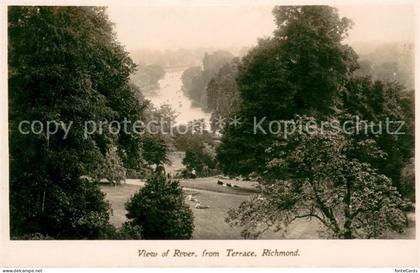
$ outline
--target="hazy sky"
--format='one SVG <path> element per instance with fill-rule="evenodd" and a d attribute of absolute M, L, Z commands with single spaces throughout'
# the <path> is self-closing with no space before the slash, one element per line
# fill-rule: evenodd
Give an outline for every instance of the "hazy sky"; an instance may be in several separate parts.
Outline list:
<path fill-rule="evenodd" d="M 271 35 L 275 27 L 271 11 L 274 6 L 238 6 L 149 6 L 115 6 L 107 8 L 110 18 L 115 24 L 117 34 L 120 41 L 129 51 L 140 48 L 172 49 L 181 48 L 212 47 L 218 48 L 252 46 L 256 44 L 257 38 Z M 348 17 L 356 23 L 350 33 L 349 42 L 356 41 L 362 41 L 381 40 L 385 41 L 414 40 L 415 26 L 415 11 L 413 6 L 389 5 L 362 5 L 357 6 L 338 6 L 340 15 Z"/>

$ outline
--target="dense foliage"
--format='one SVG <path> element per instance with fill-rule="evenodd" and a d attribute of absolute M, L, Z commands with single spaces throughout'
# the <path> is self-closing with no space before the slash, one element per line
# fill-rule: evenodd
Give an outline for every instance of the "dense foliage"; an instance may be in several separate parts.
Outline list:
<path fill-rule="evenodd" d="M 228 220 L 234 225 L 239 225 L 243 226 L 242 236 L 247 237 L 257 237 L 267 229 L 282 230 L 297 219 L 304 218 L 313 219 L 321 224 L 325 229 L 324 236 L 328 238 L 342 238 L 346 239 L 359 238 L 378 238 L 389 230 L 401 232 L 405 226 L 406 220 L 403 210 L 405 205 L 400 194 L 387 176 L 379 173 L 368 163 L 362 161 L 358 158 L 367 158 L 378 159 L 387 155 L 377 147 L 375 140 L 357 140 L 342 132 L 338 132 L 334 125 L 338 120 L 331 120 L 318 127 L 314 118 L 296 117 L 297 122 L 304 124 L 310 122 L 314 124 L 309 130 L 294 134 L 287 138 L 279 137 L 267 150 L 268 161 L 261 182 L 262 198 L 255 198 L 243 203 L 239 208 L 230 211 Z"/>
<path fill-rule="evenodd" d="M 184 133 L 175 133 L 173 137 L 173 142 L 174 146 L 177 150 L 185 152 L 185 156 L 182 162 L 185 167 L 182 174 L 183 177 L 203 177 L 213 175 L 217 172 L 216 168 L 215 151 L 215 143 L 213 139 L 213 135 L 205 129 L 204 120 L 195 120 L 186 125 L 179 125 L 180 127 L 179 132 L 186 132 Z"/>
<path fill-rule="evenodd" d="M 161 80 L 165 75 L 165 71 L 161 66 L 153 64 L 149 65 L 146 65 L 140 64 L 137 68 L 132 78 L 134 83 L 139 86 L 142 91 L 145 92 L 151 92 L 157 89 L 159 89 L 159 80 Z"/>
<path fill-rule="evenodd" d="M 414 154 L 414 98 L 404 91 L 404 87 L 395 82 L 387 82 L 373 81 L 368 77 L 353 77 L 346 85 L 345 91 L 342 94 L 341 99 L 343 112 L 356 116 L 361 120 L 369 121 L 369 123 L 374 124 L 372 132 L 364 133 L 354 136 L 356 139 L 373 139 L 386 156 L 380 160 L 367 160 L 373 167 L 390 178 L 399 191 L 406 196 L 415 193 L 401 185 L 401 171 L 410 161 Z M 389 125 L 389 132 L 397 132 L 402 122 L 404 122 L 398 134 L 390 133 L 386 132 L 386 119 L 395 122 Z M 342 115 L 341 121 L 344 122 L 346 117 Z M 382 130 L 382 133 L 373 133 Z"/>
<path fill-rule="evenodd" d="M 167 157 L 168 151 L 168 147 L 164 140 L 161 138 L 155 136 L 151 136 L 149 135 L 144 137 L 142 144 L 143 156 L 144 160 L 150 164 L 151 165 L 161 166 L 165 163 L 168 163 L 168 159 Z"/>
<path fill-rule="evenodd" d="M 184 71 L 182 76 L 183 86 L 183 91 L 187 97 L 188 97 L 192 100 L 194 104 L 206 110 L 207 110 L 208 106 L 207 101 L 207 86 L 212 78 L 218 71 L 221 67 L 227 63 L 233 58 L 232 54 L 226 51 L 216 51 L 212 53 L 206 53 L 203 59 L 202 67 L 191 67 Z"/>
<path fill-rule="evenodd" d="M 205 143 L 201 143 L 198 145 L 192 145 L 188 148 L 187 148 L 185 152 L 185 156 L 182 162 L 185 167 L 186 167 L 186 171 L 185 175 L 187 176 L 190 174 L 195 174 L 196 177 L 204 177 L 213 175 L 217 172 L 216 169 L 216 165 L 214 149 L 213 147 Z"/>
<path fill-rule="evenodd" d="M 352 23 L 346 18 L 340 18 L 335 8 L 324 6 L 282 6 L 274 8 L 273 13 L 278 27 L 273 37 L 263 40 L 244 57 L 239 67 L 237 82 L 240 97 L 239 116 L 241 123 L 227 126 L 218 151 L 217 158 L 224 172 L 233 175 L 254 175 L 259 178 L 262 197 L 243 203 L 239 209 L 232 210 L 227 220 L 234 225 L 242 225 L 244 237 L 257 236 L 267 229 L 279 230 L 298 218 L 317 219 L 329 233 L 328 237 L 349 238 L 378 238 L 388 230 L 401 231 L 405 223 L 405 216 L 402 210 L 406 207 L 401 195 L 409 196 L 411 175 L 406 169 L 403 180 L 400 173 L 413 156 L 414 138 L 414 99 L 399 83 L 375 81 L 368 77 L 361 77 L 356 54 L 349 46 L 342 43 Z M 328 126 L 322 130 L 308 133 L 298 131 L 290 136 L 270 133 L 271 121 L 290 121 L 294 124 L 326 122 Z M 358 134 L 343 132 L 341 126 L 345 121 L 366 120 L 373 123 L 374 132 Z M 387 132 L 375 133 L 386 119 L 404 123 L 402 136 Z M 393 132 L 401 123 L 393 123 L 389 129 Z M 340 126 L 334 127 L 337 122 Z"/>
<path fill-rule="evenodd" d="M 114 134 L 107 130 L 84 135 L 84 121 L 98 122 L 103 121 L 142 120 L 143 102 L 139 100 L 138 89 L 129 84 L 129 76 L 135 67 L 128 54 L 116 40 L 112 27 L 103 8 L 81 7 L 34 7 L 9 7 L 9 23 L 8 36 L 9 85 L 10 197 L 10 219 L 12 236 L 38 233 L 59 239 L 102 238 L 108 227 L 108 206 L 95 181 L 105 178 L 118 181 L 124 176 L 124 168 L 141 170 L 144 165 L 141 155 L 140 135 Z M 61 129 L 55 134 L 49 135 L 44 131 L 40 134 L 21 134 L 18 130 L 19 123 L 24 120 L 45 122 L 53 121 L 72 126 L 67 135 Z"/>
<path fill-rule="evenodd" d="M 356 67 L 355 54 L 350 47 L 341 43 L 351 24 L 347 18 L 340 19 L 331 7 L 321 6 L 291 7 L 277 7 L 273 10 L 278 28 L 273 37 L 260 41 L 258 46 L 251 50 L 243 59 L 239 68 L 238 87 L 242 103 L 238 114 L 241 118 L 241 124 L 237 126 L 229 126 L 225 131 L 222 144 L 219 150 L 218 159 L 226 173 L 247 175 L 258 169 L 264 169 L 264 151 L 272 140 L 270 135 L 264 135 L 259 132 L 253 133 L 253 127 L 254 119 L 258 121 L 262 119 L 273 120 L 291 119 L 294 114 L 306 114 L 320 117 L 332 114 L 335 110 L 334 104 L 343 88 L 347 77 Z M 262 127 L 267 129 L 268 123 L 263 123 Z"/>
<path fill-rule="evenodd" d="M 207 86 L 207 100 L 208 108 L 211 112 L 210 125 L 213 132 L 223 130 L 223 124 L 229 121 L 233 114 L 239 110 L 240 100 L 236 79 L 238 72 L 238 67 L 240 62 L 237 57 L 230 62 L 221 67 L 215 76 L 210 81 Z"/>
<path fill-rule="evenodd" d="M 141 228 L 141 234 L 143 239 L 191 239 L 194 227 L 192 210 L 185 204 L 185 200 L 182 189 L 177 181 L 167 180 L 163 174 L 156 174 L 147 181 L 145 186 L 138 191 L 126 204 L 128 223 Z"/>

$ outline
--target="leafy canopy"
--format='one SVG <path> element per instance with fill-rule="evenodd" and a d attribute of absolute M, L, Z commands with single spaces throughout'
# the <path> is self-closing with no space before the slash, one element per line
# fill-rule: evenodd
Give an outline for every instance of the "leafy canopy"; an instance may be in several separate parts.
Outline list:
<path fill-rule="evenodd" d="M 182 189 L 177 181 L 167 180 L 164 175 L 157 173 L 147 181 L 145 186 L 142 188 L 126 203 L 127 215 L 130 225 L 141 227 L 142 238 L 147 239 L 190 239 L 194 228 L 193 221 L 193 214 L 190 208 L 185 204 L 185 200 Z"/>
<path fill-rule="evenodd" d="M 39 233 L 59 239 L 88 238 L 101 238 L 108 227 L 108 205 L 95 182 L 102 178 L 118 181 L 124 177 L 125 168 L 143 169 L 140 135 L 112 134 L 107 131 L 84 135 L 84 121 L 92 121 L 98 123 L 105 120 L 141 120 L 144 106 L 138 95 L 138 89 L 129 84 L 129 76 L 135 67 L 128 54 L 117 41 L 104 8 L 90 7 L 60 7 L 15 6 L 9 7 L 8 20 L 9 100 L 10 184 L 11 230 L 12 236 Z M 66 138 L 62 130 L 48 138 L 45 133 L 23 135 L 18 130 L 18 125 L 22 120 L 46 122 L 51 120 L 73 125 Z"/>

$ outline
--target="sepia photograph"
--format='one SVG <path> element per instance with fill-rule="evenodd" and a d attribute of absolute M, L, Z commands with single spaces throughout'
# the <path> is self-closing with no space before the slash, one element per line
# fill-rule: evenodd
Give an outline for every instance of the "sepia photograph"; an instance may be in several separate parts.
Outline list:
<path fill-rule="evenodd" d="M 10 2 L 4 6 L 7 23 L 5 97 L 6 131 L 0 131 L 6 142 L 7 191 L 2 187 L 3 211 L 8 243 L 72 241 L 125 242 L 138 245 L 133 256 L 143 258 L 156 255 L 140 242 L 168 240 L 178 246 L 187 240 L 219 244 L 224 240 L 273 242 L 278 247 L 282 242 L 370 240 L 382 242 L 416 243 L 415 121 L 417 5 L 412 2 L 370 3 L 337 1 L 330 3 L 297 5 L 287 2 L 246 1 L 242 4 L 231 1 L 123 2 L 73 4 L 48 1 L 26 4 Z M 207 248 L 188 253 L 177 247 L 168 251 L 170 257 L 273 257 L 298 257 L 305 254 L 298 248 L 264 248 L 259 252 L 236 250 L 233 243 L 221 253 Z"/>

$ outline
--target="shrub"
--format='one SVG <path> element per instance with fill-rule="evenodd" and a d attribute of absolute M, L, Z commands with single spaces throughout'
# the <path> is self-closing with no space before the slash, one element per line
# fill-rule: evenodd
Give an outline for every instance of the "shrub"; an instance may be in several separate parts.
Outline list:
<path fill-rule="evenodd" d="M 124 240 L 139 240 L 142 238 L 142 234 L 141 229 L 138 225 L 136 225 L 132 222 L 128 221 L 127 223 L 126 221 L 118 231 L 115 237 L 115 239 Z"/>
<path fill-rule="evenodd" d="M 216 167 L 216 163 L 214 157 L 213 151 L 209 145 L 202 144 L 201 146 L 187 149 L 184 158 L 182 162 L 186 167 L 186 171 L 187 175 L 193 172 L 191 170 L 195 170 L 196 174 L 195 175 L 199 177 L 204 177 L 213 175 L 217 172 Z"/>
<path fill-rule="evenodd" d="M 191 209 L 185 204 L 183 193 L 178 181 L 168 180 L 161 174 L 154 174 L 147 182 L 145 186 L 141 189 L 126 203 L 127 215 L 130 225 L 135 225 L 141 228 L 142 238 L 147 239 L 190 239 L 194 228 L 193 221 L 193 215 Z"/>

